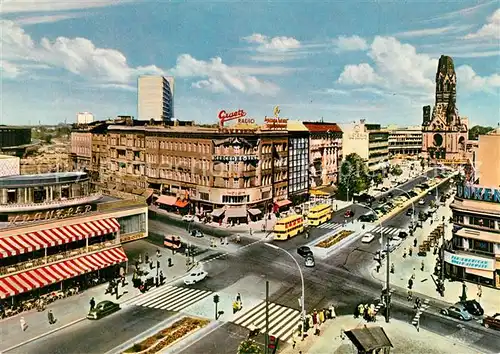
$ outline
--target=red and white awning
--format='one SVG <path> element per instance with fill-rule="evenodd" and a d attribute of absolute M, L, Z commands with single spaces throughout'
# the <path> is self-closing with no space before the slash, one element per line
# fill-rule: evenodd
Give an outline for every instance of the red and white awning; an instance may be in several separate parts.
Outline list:
<path fill-rule="evenodd" d="M 0 278 L 0 298 L 2 299 L 39 288 L 81 275 L 127 261 L 127 258 L 122 247 L 114 248 L 64 261 L 24 272 Z"/>
<path fill-rule="evenodd" d="M 72 242 L 84 239 L 120 231 L 120 226 L 118 222 L 115 218 L 110 218 L 106 219 L 96 220 L 72 225 L 57 227 L 39 231 L 12 236 L 4 237 L 0 238 L 0 259 L 45 248 Z"/>

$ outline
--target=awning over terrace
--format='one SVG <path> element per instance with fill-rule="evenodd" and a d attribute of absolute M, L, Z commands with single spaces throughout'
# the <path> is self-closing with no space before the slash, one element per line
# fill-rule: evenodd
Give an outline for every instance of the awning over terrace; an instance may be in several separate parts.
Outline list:
<path fill-rule="evenodd" d="M 82 256 L 46 266 L 0 278 L 0 299 L 2 299 L 49 285 L 87 273 L 101 269 L 127 261 L 127 258 L 122 247 L 114 248 Z"/>
<path fill-rule="evenodd" d="M 5 237 L 0 237 L 0 258 L 4 258 L 37 250 L 80 240 L 97 236 L 100 236 L 114 232 L 120 231 L 120 225 L 115 218 L 109 218 L 107 219 L 95 220 L 76 224 L 52 228 L 44 230 Z"/>

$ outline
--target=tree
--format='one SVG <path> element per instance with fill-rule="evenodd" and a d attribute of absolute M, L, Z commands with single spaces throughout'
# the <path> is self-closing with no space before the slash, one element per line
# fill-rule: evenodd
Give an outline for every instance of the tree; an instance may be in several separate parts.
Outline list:
<path fill-rule="evenodd" d="M 52 140 L 52 135 L 50 134 L 48 134 L 44 136 L 43 139 L 46 142 L 44 143 L 50 144 Z"/>
<path fill-rule="evenodd" d="M 392 166 L 392 167 L 390 171 L 391 174 L 395 176 L 400 176 L 403 172 L 401 167 L 399 166 L 401 165 L 396 165 Z"/>
<path fill-rule="evenodd" d="M 342 199 L 348 199 L 353 195 L 361 192 L 369 187 L 370 183 L 370 177 L 368 168 L 362 158 L 354 153 L 347 155 L 340 168 L 340 175 L 337 195 Z"/>
<path fill-rule="evenodd" d="M 469 129 L 468 135 L 468 139 L 471 140 L 477 140 L 479 136 L 480 135 L 484 135 L 493 130 L 495 128 L 490 127 L 486 127 L 477 125 Z"/>
<path fill-rule="evenodd" d="M 253 340 L 249 339 L 249 340 L 242 341 L 239 346 L 237 354 L 264 354 L 264 353 L 261 347 Z"/>
<path fill-rule="evenodd" d="M 373 176 L 373 181 L 376 186 L 380 185 L 383 181 L 383 177 L 381 173 L 378 173 Z"/>

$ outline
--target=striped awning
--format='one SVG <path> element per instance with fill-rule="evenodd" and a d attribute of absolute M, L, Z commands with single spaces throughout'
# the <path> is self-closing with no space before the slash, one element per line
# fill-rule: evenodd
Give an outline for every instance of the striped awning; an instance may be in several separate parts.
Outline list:
<path fill-rule="evenodd" d="M 107 219 L 95 220 L 82 223 L 58 227 L 27 233 L 5 237 L 0 237 L 0 259 L 41 249 L 72 242 L 84 239 L 120 231 L 120 223 L 114 218 Z"/>
<path fill-rule="evenodd" d="M 24 272 L 0 278 L 0 299 L 4 299 L 8 297 L 40 288 L 93 271 L 101 269 L 127 261 L 127 257 L 122 247 L 114 248 L 82 256 Z"/>

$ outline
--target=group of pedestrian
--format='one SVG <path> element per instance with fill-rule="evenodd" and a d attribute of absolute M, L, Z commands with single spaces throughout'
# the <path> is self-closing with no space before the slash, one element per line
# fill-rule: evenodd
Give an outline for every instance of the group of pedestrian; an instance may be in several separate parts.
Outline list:
<path fill-rule="evenodd" d="M 375 322 L 376 320 L 376 314 L 377 312 L 374 304 L 369 304 L 371 305 L 365 304 L 360 304 L 355 308 L 354 317 L 358 319 L 361 315 L 367 322 Z"/>
<path fill-rule="evenodd" d="M 312 328 L 314 329 L 314 335 L 320 335 L 320 326 L 327 320 L 336 318 L 336 314 L 334 305 L 332 303 L 329 307 L 318 310 L 314 309 L 312 313 L 305 316 L 304 323 L 299 324 L 298 329 L 293 338 L 293 342 L 292 345 L 294 349 L 296 345 L 297 337 L 302 339 L 307 336 L 307 332 Z"/>

